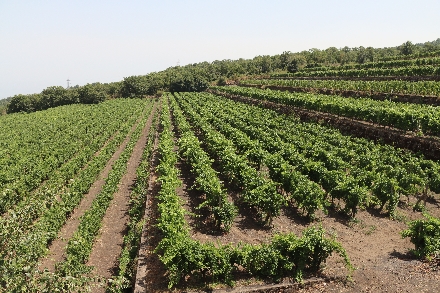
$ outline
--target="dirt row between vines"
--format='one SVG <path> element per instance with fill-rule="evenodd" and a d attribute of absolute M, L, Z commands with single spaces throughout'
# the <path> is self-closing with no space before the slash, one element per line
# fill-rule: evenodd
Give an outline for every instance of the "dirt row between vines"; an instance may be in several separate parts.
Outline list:
<path fill-rule="evenodd" d="M 145 198 L 146 202 L 144 216 L 144 221 L 145 221 L 142 233 L 140 246 L 138 254 L 138 259 L 136 277 L 134 284 L 134 293 L 149 292 L 154 292 L 156 287 L 167 288 L 167 281 L 165 268 L 154 251 L 161 239 L 160 231 L 156 226 L 159 215 L 157 207 L 158 207 L 158 202 L 157 197 L 160 190 L 160 183 L 156 181 L 159 176 L 158 172 L 156 170 L 160 160 L 158 150 L 159 139 L 158 135 L 162 130 L 162 126 L 159 122 L 158 131 L 154 143 L 154 148 L 150 165 L 150 175 L 148 187 L 148 191 Z"/>
<path fill-rule="evenodd" d="M 48 255 L 41 261 L 40 268 L 42 269 L 46 268 L 50 271 L 54 272 L 56 263 L 61 262 L 65 257 L 65 248 L 69 239 L 73 236 L 79 225 L 81 216 L 90 208 L 93 201 L 102 189 L 115 161 L 119 158 L 128 143 L 133 132 L 139 123 L 141 119 L 140 117 L 133 125 L 126 137 L 107 163 L 104 168 L 98 176 L 97 180 L 93 183 L 87 194 L 83 198 L 78 206 L 74 210 L 60 231 L 57 238 L 50 245 Z M 133 156 L 137 156 L 141 155 L 145 145 L 146 137 L 150 128 L 152 119 L 152 112 L 145 126 L 141 137 L 135 147 L 132 156 L 129 161 L 130 177 L 124 176 L 124 181 L 110 206 L 109 210 L 114 209 L 115 204 L 120 204 L 119 216 L 115 214 L 111 216 L 125 225 L 126 219 L 126 204 L 121 204 L 119 198 L 129 190 L 130 185 L 127 185 L 128 182 L 132 182 L 135 178 L 131 169 L 136 168 L 140 161 L 132 161 Z M 107 264 L 103 258 L 102 262 L 94 263 L 97 267 L 94 269 L 107 278 L 115 265 L 115 261 L 109 260 Z M 111 248 L 105 248 L 104 254 L 112 259 L 116 259 L 119 255 L 113 247 Z M 120 252 L 122 241 L 116 241 L 124 236 L 118 232 L 112 231 L 116 234 L 112 236 Z M 102 235 L 106 234 L 105 223 L 100 231 Z M 96 246 L 91 253 L 96 255 Z M 108 230 L 110 233 L 112 230 Z"/>
<path fill-rule="evenodd" d="M 289 115 L 294 114 L 303 121 L 312 121 L 328 125 L 338 129 L 343 133 L 358 137 L 370 139 L 379 142 L 388 144 L 393 146 L 410 150 L 416 153 L 421 152 L 427 159 L 440 160 L 440 139 L 433 137 L 423 137 L 414 135 L 398 129 L 383 126 L 328 113 L 315 111 L 276 103 L 268 101 L 264 101 L 237 95 L 233 95 L 208 89 L 208 92 L 228 98 L 232 100 L 273 110 L 279 113 Z"/>
<path fill-rule="evenodd" d="M 344 90 L 321 88 L 312 88 L 298 87 L 284 86 L 268 85 L 246 84 L 238 84 L 242 87 L 247 87 L 263 89 L 267 89 L 284 91 L 295 92 L 318 94 L 331 95 L 338 95 L 343 97 L 360 98 L 368 98 L 381 101 L 388 100 L 396 102 L 409 103 L 431 105 L 436 106 L 440 106 L 440 97 L 434 96 L 428 96 L 393 93 L 367 92 L 367 91 Z"/>
<path fill-rule="evenodd" d="M 401 201 L 397 210 L 398 220 L 391 220 L 383 213 L 373 208 L 359 211 L 355 220 L 351 219 L 334 209 L 330 209 L 328 213 L 318 212 L 316 222 L 308 223 L 294 207 L 283 208 L 280 216 L 275 218 L 270 228 L 264 227 L 255 222 L 252 211 L 239 204 L 239 214 L 235 219 L 231 231 L 226 234 L 220 234 L 211 229 L 210 220 L 206 212 L 196 210 L 204 195 L 190 188 L 195 179 L 190 172 L 190 167 L 184 160 L 180 160 L 177 166 L 180 171 L 180 178 L 184 184 L 176 190 L 184 202 L 185 208 L 189 213 L 185 216 L 191 228 L 191 236 L 198 241 L 227 244 L 250 243 L 256 244 L 266 242 L 275 234 L 293 232 L 298 235 L 308 227 L 322 225 L 329 235 L 335 236 L 347 251 L 353 265 L 356 269 L 353 273 L 351 279 L 347 279 L 348 270 L 343 266 L 342 259 L 337 256 L 331 256 L 323 269 L 317 274 L 305 276 L 303 283 L 298 283 L 287 277 L 279 283 L 273 283 L 269 280 L 259 280 L 244 272 L 239 272 L 234 275 L 235 284 L 233 288 L 219 284 L 212 284 L 192 278 L 187 278 L 171 290 L 167 288 L 167 272 L 154 251 L 161 238 L 160 233 L 154 225 L 158 216 L 156 196 L 161 184 L 156 182 L 157 174 L 152 172 L 146 215 L 148 219 L 144 233 L 145 249 L 142 253 L 142 263 L 146 268 L 145 273 L 135 281 L 139 285 L 134 292 L 266 292 L 301 292 L 305 293 L 330 292 L 437 292 L 440 287 L 440 267 L 433 263 L 425 263 L 412 257 L 410 250 L 415 246 L 407 239 L 401 239 L 400 232 L 408 227 L 406 221 L 423 218 L 421 213 L 412 211 L 412 207 Z M 432 215 L 440 217 L 440 201 L 435 199 L 429 201 L 426 208 Z M 238 204 L 239 191 L 226 184 L 228 196 Z M 159 160 L 156 153 L 155 158 L 156 165 Z M 220 175 L 220 179 L 226 182 L 226 178 Z M 411 204 L 416 203 L 413 198 Z M 214 162 L 214 168 L 218 170 Z"/>
<path fill-rule="evenodd" d="M 151 111 L 151 113 L 143 129 L 141 136 L 134 147 L 130 158 L 127 164 L 127 170 L 119 184 L 118 190 L 110 204 L 102 221 L 102 225 L 89 258 L 87 265 L 94 267 L 93 273 L 107 279 L 110 278 L 117 273 L 118 265 L 118 259 L 123 246 L 123 239 L 126 234 L 127 225 L 129 220 L 130 197 L 131 189 L 137 179 L 136 170 L 140 163 L 152 124 L 154 114 L 157 108 L 156 102 Z M 94 292 L 105 292 L 105 288 L 94 289 Z"/>

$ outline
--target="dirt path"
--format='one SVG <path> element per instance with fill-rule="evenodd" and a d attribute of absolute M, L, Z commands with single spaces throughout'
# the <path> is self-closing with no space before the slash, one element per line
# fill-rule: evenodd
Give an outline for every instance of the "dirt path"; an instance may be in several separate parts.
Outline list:
<path fill-rule="evenodd" d="M 89 209 L 93 201 L 101 191 L 107 177 L 112 168 L 114 162 L 118 159 L 128 143 L 132 133 L 135 129 L 140 120 L 139 118 L 138 120 L 132 127 L 122 143 L 113 155 L 99 175 L 97 180 L 92 185 L 87 194 L 83 198 L 78 206 L 74 210 L 58 234 L 58 236 L 51 244 L 47 255 L 41 262 L 39 268 L 43 270 L 46 268 L 52 272 L 55 270 L 55 264 L 61 261 L 65 258 L 64 254 L 67 243 L 79 226 L 81 216 Z"/>
<path fill-rule="evenodd" d="M 160 189 L 160 184 L 156 181 L 158 177 L 158 173 L 155 171 L 156 167 L 159 163 L 159 159 L 157 149 L 159 140 L 157 135 L 154 144 L 154 149 L 152 157 L 151 170 L 149 181 L 149 187 L 146 199 L 146 207 L 144 217 L 145 223 L 141 238 L 141 242 L 138 256 L 137 273 L 133 292 L 138 293 L 149 292 L 153 292 L 155 287 L 166 288 L 167 286 L 167 279 L 165 275 L 165 269 L 154 251 L 161 238 L 160 233 L 156 226 L 158 216 L 157 205 L 158 204 L 157 195 Z"/>
<path fill-rule="evenodd" d="M 131 188 L 136 180 L 136 170 L 140 163 L 143 152 L 146 145 L 154 114 L 156 110 L 156 104 L 153 108 L 149 118 L 145 125 L 141 136 L 134 147 L 133 152 L 127 164 L 127 170 L 120 182 L 118 191 L 111 202 L 102 221 L 102 226 L 99 232 L 99 236 L 95 242 L 87 264 L 94 267 L 93 273 L 106 278 L 110 278 L 116 273 L 117 265 L 117 261 L 123 246 L 123 239 L 129 218 L 128 214 Z M 105 288 L 99 288 L 94 292 L 105 292 Z"/>

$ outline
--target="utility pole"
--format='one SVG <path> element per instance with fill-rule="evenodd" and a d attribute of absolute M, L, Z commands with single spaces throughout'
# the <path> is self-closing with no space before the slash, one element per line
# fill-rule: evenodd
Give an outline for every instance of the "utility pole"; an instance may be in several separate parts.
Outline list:
<path fill-rule="evenodd" d="M 70 87 L 70 79 L 67 79 L 67 89 L 71 88 Z"/>

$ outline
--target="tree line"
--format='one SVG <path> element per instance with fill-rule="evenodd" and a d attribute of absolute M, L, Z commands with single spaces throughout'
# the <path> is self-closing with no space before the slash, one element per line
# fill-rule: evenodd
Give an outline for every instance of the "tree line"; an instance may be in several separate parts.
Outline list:
<path fill-rule="evenodd" d="M 25 112 L 33 112 L 63 105 L 79 103 L 89 104 L 98 103 L 111 98 L 126 98 L 160 94 L 162 91 L 179 92 L 197 92 L 205 90 L 211 84 L 224 85 L 228 79 L 234 79 L 243 76 L 269 74 L 275 72 L 295 72 L 301 69 L 323 66 L 335 66 L 355 63 L 360 64 L 396 58 L 419 58 L 425 56 L 440 55 L 440 38 L 434 41 L 421 44 L 414 44 L 408 41 L 399 46 L 386 48 L 360 47 L 347 47 L 340 48 L 332 47 L 322 50 L 316 48 L 294 53 L 287 51 L 277 55 L 265 55 L 257 56 L 252 59 L 224 60 L 218 60 L 211 62 L 203 62 L 179 66 L 171 67 L 159 72 L 155 72 L 144 75 L 126 77 L 122 81 L 110 83 L 96 83 L 73 87 L 66 89 L 60 86 L 49 87 L 37 94 L 23 95 L 16 95 L 10 98 L 6 109 L 6 113 Z"/>

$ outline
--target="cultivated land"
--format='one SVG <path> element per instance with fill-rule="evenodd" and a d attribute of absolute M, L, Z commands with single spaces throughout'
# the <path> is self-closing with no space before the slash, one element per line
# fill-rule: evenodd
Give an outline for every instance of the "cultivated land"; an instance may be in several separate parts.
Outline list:
<path fill-rule="evenodd" d="M 95 105 L 69 105 L 28 114 L 8 114 L 0 118 L 0 292 L 210 292 L 437 292 L 440 287 L 440 208 L 440 113 L 437 108 L 440 97 L 438 83 L 440 58 L 435 56 L 403 60 L 394 60 L 336 67 L 322 66 L 263 77 L 251 77 L 233 82 L 234 86 L 212 86 L 205 92 L 165 92 L 160 98 L 146 96 L 134 99 L 114 99 Z M 412 230 L 426 234 L 419 237 L 419 250 L 414 253 L 415 243 L 400 234 L 415 221 L 429 216 L 433 217 L 428 224 Z"/>

